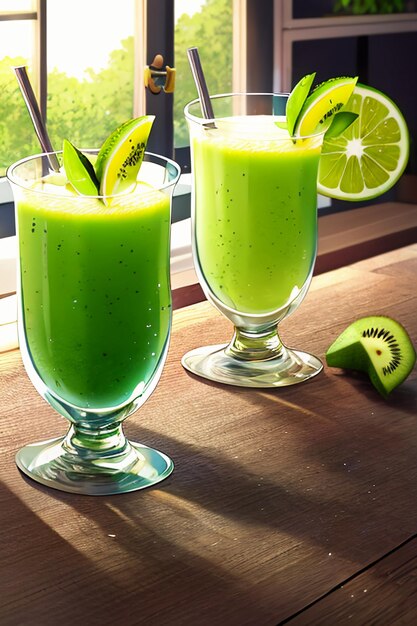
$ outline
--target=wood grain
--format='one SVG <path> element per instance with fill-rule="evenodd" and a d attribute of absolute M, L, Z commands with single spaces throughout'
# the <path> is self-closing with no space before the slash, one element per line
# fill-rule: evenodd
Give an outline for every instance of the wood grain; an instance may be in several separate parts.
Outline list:
<path fill-rule="evenodd" d="M 394 624 L 417 624 L 417 539 L 413 539 L 402 546 L 356 577 L 311 607 L 287 622 L 292 626 L 333 624 L 363 626 L 376 623 L 380 626 L 390 626 Z"/>
<path fill-rule="evenodd" d="M 0 355 L 1 418 L 0 423 L 0 621 L 1 625 L 154 624 L 272 625 L 287 620 L 412 537 L 417 531 L 417 371 L 386 401 L 381 398 L 365 378 L 326 368 L 320 376 L 303 386 L 271 391 L 249 390 L 207 383 L 183 371 L 179 361 L 184 352 L 199 345 L 229 340 L 232 327 L 206 302 L 177 311 L 168 359 L 158 387 L 146 404 L 125 422 L 128 436 L 163 450 L 175 460 L 175 473 L 157 488 L 119 496 L 96 498 L 67 494 L 41 487 L 22 477 L 14 465 L 14 454 L 20 446 L 64 433 L 67 424 L 39 397 L 23 370 L 18 350 Z M 288 343 L 323 355 L 330 342 L 356 317 L 373 313 L 390 315 L 403 322 L 417 344 L 417 316 L 415 280 L 417 245 L 317 277 L 304 303 L 283 325 L 283 335 Z M 391 614 L 400 618 L 404 607 L 400 603 Z"/>

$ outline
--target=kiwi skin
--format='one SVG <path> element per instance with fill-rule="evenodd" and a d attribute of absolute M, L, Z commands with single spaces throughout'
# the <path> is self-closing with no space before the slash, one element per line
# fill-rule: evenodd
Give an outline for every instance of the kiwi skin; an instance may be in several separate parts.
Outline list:
<path fill-rule="evenodd" d="M 362 371 L 368 374 L 373 385 L 383 397 L 387 397 L 390 392 L 407 378 L 414 366 L 416 359 L 416 352 L 406 329 L 398 322 L 389 317 L 383 316 L 370 316 L 357 320 L 345 329 L 342 333 L 332 344 L 326 352 L 326 361 L 329 366 Z"/>
<path fill-rule="evenodd" d="M 118 144 L 125 144 L 118 147 L 118 153 L 120 150 L 121 160 L 121 167 L 132 166 L 138 165 L 138 170 L 142 161 L 147 141 L 155 116 L 151 115 L 147 115 L 137 118 L 128 120 L 121 125 L 107 137 L 100 149 L 95 165 L 95 170 L 97 178 L 100 183 L 100 191 L 102 192 L 101 186 L 103 177 L 103 171 L 109 156 L 111 156 Z M 133 134 L 136 141 L 139 133 L 142 140 L 136 147 L 137 153 L 132 152 L 133 147 L 130 143 Z M 144 122 L 142 130 L 137 132 L 137 126 L 140 121 Z M 122 177 L 126 178 L 126 173 L 120 172 Z"/>

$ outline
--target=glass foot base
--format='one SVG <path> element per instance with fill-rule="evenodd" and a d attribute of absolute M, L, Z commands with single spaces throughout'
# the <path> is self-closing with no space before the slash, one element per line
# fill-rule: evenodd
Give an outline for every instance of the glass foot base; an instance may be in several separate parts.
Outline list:
<path fill-rule="evenodd" d="M 184 368 L 194 374 L 216 382 L 243 387 L 272 388 L 297 384 L 316 376 L 323 368 L 321 361 L 316 357 L 307 353 L 290 349 L 283 347 L 280 355 L 274 358 L 262 360 L 241 360 L 226 353 L 227 345 L 213 345 L 193 350 L 184 355 L 181 362 Z"/>
<path fill-rule="evenodd" d="M 62 444 L 65 438 L 61 438 L 28 445 L 17 452 L 16 463 L 20 470 L 34 480 L 42 484 L 62 491 L 87 495 L 110 495 L 138 490 L 154 485 L 163 480 L 171 474 L 174 468 L 172 460 L 163 453 L 139 443 L 128 442 L 122 458 L 106 457 L 98 459 L 85 458 L 81 455 L 75 455 L 65 450 Z"/>

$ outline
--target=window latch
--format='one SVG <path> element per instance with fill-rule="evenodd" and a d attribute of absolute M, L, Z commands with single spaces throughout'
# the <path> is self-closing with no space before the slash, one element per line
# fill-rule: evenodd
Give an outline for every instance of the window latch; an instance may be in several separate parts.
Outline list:
<path fill-rule="evenodd" d="M 164 70 L 164 59 L 161 54 L 157 54 L 150 65 L 145 67 L 144 76 L 145 87 L 149 89 L 152 94 L 157 95 L 163 90 L 167 93 L 173 93 L 175 86 L 175 78 L 176 70 L 166 65 Z"/>

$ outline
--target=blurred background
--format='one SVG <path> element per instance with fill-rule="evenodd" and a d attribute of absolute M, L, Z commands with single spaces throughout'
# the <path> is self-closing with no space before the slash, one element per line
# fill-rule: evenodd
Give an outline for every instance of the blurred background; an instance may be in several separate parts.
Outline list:
<path fill-rule="evenodd" d="M 39 148 L 12 70 L 15 65 L 27 65 L 45 117 L 53 145 L 59 149 L 65 136 L 80 147 L 98 146 L 113 129 L 128 118 L 147 112 L 157 114 L 157 119 L 148 148 L 177 159 L 186 174 L 189 170 L 188 136 L 183 114 L 185 104 L 197 96 L 186 56 L 186 48 L 198 45 L 210 92 L 245 91 L 289 91 L 302 75 L 317 70 L 317 82 L 339 75 L 359 75 L 359 81 L 383 91 L 395 101 L 403 112 L 409 127 L 411 141 L 410 160 L 404 176 L 390 192 L 378 199 L 378 203 L 394 202 L 417 203 L 417 161 L 416 148 L 417 126 L 417 2 L 406 0 L 187 0 L 0 0 L 0 238 L 15 234 L 11 198 L 3 179 L 7 166 L 21 157 L 38 152 Z M 152 62 L 155 54 L 162 54 L 166 65 L 177 68 L 174 94 L 162 92 L 156 96 L 145 90 L 143 78 L 144 67 Z M 322 212 L 349 211 L 362 206 L 344 202 L 324 202 Z M 176 200 L 174 220 L 188 216 L 189 200 L 186 192 L 181 202 Z"/>

